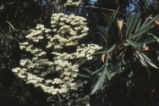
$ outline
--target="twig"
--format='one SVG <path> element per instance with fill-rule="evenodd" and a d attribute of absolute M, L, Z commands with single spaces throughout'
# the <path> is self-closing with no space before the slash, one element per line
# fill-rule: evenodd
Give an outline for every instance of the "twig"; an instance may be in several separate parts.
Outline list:
<path fill-rule="evenodd" d="M 107 8 L 96 7 L 84 6 L 80 6 L 83 8 L 90 9 L 101 10 L 108 11 L 115 12 L 115 10 Z"/>
<path fill-rule="evenodd" d="M 96 7 L 84 6 L 80 6 L 83 8 L 88 9 L 101 10 L 105 11 L 116 12 L 116 10 L 107 8 Z M 125 16 L 123 13 L 119 12 L 117 13 L 119 13 L 124 16 Z"/>

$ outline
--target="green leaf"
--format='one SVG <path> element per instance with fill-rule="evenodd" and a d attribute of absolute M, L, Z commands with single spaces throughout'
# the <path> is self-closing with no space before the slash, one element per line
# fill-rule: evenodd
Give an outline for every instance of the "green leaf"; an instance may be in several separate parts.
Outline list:
<path fill-rule="evenodd" d="M 150 17 L 152 17 L 152 15 L 151 15 L 147 18 L 146 19 L 142 25 L 141 28 L 145 26 L 148 22 Z"/>
<path fill-rule="evenodd" d="M 98 69 L 94 71 L 91 75 L 93 75 L 101 71 L 102 69 L 103 71 L 103 69 L 106 65 L 106 63 L 104 64 Z"/>
<path fill-rule="evenodd" d="M 146 62 L 151 66 L 157 69 L 159 69 L 151 60 L 152 59 L 150 59 L 143 53 L 142 52 L 143 57 L 144 57 Z"/>
<path fill-rule="evenodd" d="M 77 73 L 77 75 L 83 78 L 91 78 L 91 76 L 85 74 Z"/>
<path fill-rule="evenodd" d="M 140 23 L 141 25 L 141 21 L 140 19 L 136 28 L 135 33 L 128 39 L 134 39 L 138 40 L 146 33 L 151 29 L 154 27 L 153 22 L 158 18 L 158 14 L 157 16 L 155 16 L 150 22 L 148 18 L 147 18 L 141 26 Z"/>
<path fill-rule="evenodd" d="M 159 44 L 159 37 L 158 37 L 151 33 L 148 33 L 148 35 L 151 35 Z"/>
<path fill-rule="evenodd" d="M 77 82 L 76 86 L 79 87 L 83 87 L 84 85 L 85 84 L 89 82 L 85 81 L 79 81 L 81 82 Z"/>
<path fill-rule="evenodd" d="M 3 10 L 5 6 L 6 5 L 2 4 L 0 6 L 0 10 Z"/>
<path fill-rule="evenodd" d="M 17 31 L 17 29 L 15 29 L 13 25 L 7 20 L 6 19 L 6 23 L 10 25 L 11 28 L 15 31 Z"/>
<path fill-rule="evenodd" d="M 145 24 L 144 23 L 141 27 L 141 29 L 145 27 L 150 26 L 150 24 L 152 24 L 159 16 L 159 15 L 156 15 L 153 19 Z M 146 22 L 148 19 L 147 17 Z M 151 17 L 150 15 L 149 17 Z"/>
<path fill-rule="evenodd" d="M 141 28 L 132 36 L 128 39 L 133 39 L 138 37 L 138 41 L 139 39 L 140 38 L 151 29 L 155 26 L 151 25 L 146 27 L 145 27 L 141 29 Z"/>
<path fill-rule="evenodd" d="M 98 26 L 98 30 L 99 29 L 101 33 L 104 33 L 106 28 L 103 26 Z"/>
<path fill-rule="evenodd" d="M 134 31 L 135 26 L 136 26 L 138 21 L 140 17 L 140 15 L 135 15 L 133 16 L 129 16 L 127 21 L 126 24 L 126 38 L 128 38 L 128 36 L 131 36 L 133 31 Z"/>
<path fill-rule="evenodd" d="M 107 43 L 107 41 L 105 37 L 101 32 L 97 32 L 97 34 L 99 34 L 101 36 L 105 43 Z"/>
<path fill-rule="evenodd" d="M 129 16 L 126 22 L 126 33 L 125 34 L 127 39 L 129 30 L 131 28 L 132 20 L 131 22 L 132 17 L 130 16 Z"/>
<path fill-rule="evenodd" d="M 113 12 L 112 16 L 112 20 L 110 21 L 109 22 L 105 30 L 104 34 L 106 41 L 107 39 L 106 46 L 108 46 L 109 36 L 108 34 L 110 30 L 112 25 L 116 18 L 119 10 L 119 6 L 115 12 Z"/>
<path fill-rule="evenodd" d="M 106 78 L 106 74 L 107 68 L 105 66 L 105 70 L 104 70 L 99 74 L 98 79 L 97 81 L 93 87 L 93 89 L 91 91 L 91 95 L 92 95 L 98 91 L 102 86 L 104 83 Z"/>
<path fill-rule="evenodd" d="M 139 57 L 140 61 L 140 62 L 146 66 L 147 68 L 148 66 L 148 64 L 154 68 L 159 69 L 151 60 L 151 59 L 148 58 L 144 53 L 137 51 L 136 52 Z"/>
<path fill-rule="evenodd" d="M 106 53 L 110 53 L 111 52 L 115 49 L 117 45 L 115 44 L 113 44 L 106 52 Z"/>
<path fill-rule="evenodd" d="M 87 68 L 84 68 L 83 70 L 90 74 L 92 74 L 92 71 Z"/>
<path fill-rule="evenodd" d="M 108 80 L 110 80 L 117 74 L 118 74 L 120 68 L 119 63 L 114 63 L 116 64 L 109 65 L 109 67 L 106 72 L 106 76 Z"/>
<path fill-rule="evenodd" d="M 134 19 L 132 23 L 131 28 L 129 31 L 129 37 L 133 31 L 134 31 L 137 24 L 140 18 L 140 17 L 139 13 L 137 16 L 134 16 Z"/>
<path fill-rule="evenodd" d="M 155 42 L 156 40 L 153 38 L 148 38 L 144 40 L 143 43 L 147 45 Z"/>
<path fill-rule="evenodd" d="M 130 40 L 126 40 L 128 44 L 135 48 L 139 48 L 143 47 L 143 43 Z"/>
<path fill-rule="evenodd" d="M 139 28 L 141 25 L 141 19 L 140 19 L 137 24 L 135 31 L 135 33 L 138 32 Z"/>
<path fill-rule="evenodd" d="M 148 67 L 148 66 L 144 58 L 140 52 L 138 51 L 136 51 L 137 56 L 138 56 L 141 63 L 146 67 Z"/>

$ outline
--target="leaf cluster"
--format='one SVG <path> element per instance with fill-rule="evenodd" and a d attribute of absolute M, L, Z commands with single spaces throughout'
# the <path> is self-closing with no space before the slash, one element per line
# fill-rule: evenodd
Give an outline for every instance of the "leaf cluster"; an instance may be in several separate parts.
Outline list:
<path fill-rule="evenodd" d="M 105 88 L 108 87 L 111 82 L 112 79 L 118 75 L 122 74 L 123 72 L 127 72 L 127 79 L 134 77 L 134 71 L 138 70 L 137 67 L 142 67 L 148 74 L 148 76 L 151 76 L 151 70 L 153 69 L 158 70 L 159 68 L 153 61 L 151 54 L 150 54 L 154 49 L 154 48 L 150 46 L 155 43 L 158 43 L 159 39 L 158 37 L 151 33 L 151 32 L 154 27 L 154 26 L 153 22 L 159 17 L 158 15 L 151 19 L 150 20 L 151 15 L 144 20 L 143 21 L 140 14 L 133 15 L 129 15 L 126 19 L 126 20 L 118 18 L 118 14 L 119 8 L 112 14 L 111 18 L 108 23 L 105 27 L 101 26 L 99 26 L 99 32 L 96 33 L 101 36 L 103 40 L 104 43 L 102 43 L 104 47 L 103 51 L 99 54 L 103 55 L 101 56 L 103 64 L 100 68 L 94 71 L 90 70 L 86 70 L 89 74 L 81 76 L 87 78 L 88 78 L 94 81 L 90 95 L 91 94 L 93 94 L 100 90 Z M 131 80 L 126 80 L 126 86 L 129 87 L 131 86 Z M 118 32 L 112 32 L 115 31 L 114 27 L 115 25 L 117 29 L 118 27 Z M 134 66 L 138 63 L 139 63 L 138 66 Z"/>

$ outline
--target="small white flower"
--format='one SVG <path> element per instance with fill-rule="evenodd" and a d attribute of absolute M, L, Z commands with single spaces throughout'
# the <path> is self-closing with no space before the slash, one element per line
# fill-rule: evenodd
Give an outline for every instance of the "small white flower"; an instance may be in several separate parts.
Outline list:
<path fill-rule="evenodd" d="M 69 89 L 63 88 L 59 90 L 59 93 L 66 93 L 68 90 Z"/>
<path fill-rule="evenodd" d="M 25 60 L 22 60 L 24 59 L 20 60 L 20 64 L 21 66 L 25 66 L 27 62 L 26 58 Z"/>
<path fill-rule="evenodd" d="M 13 68 L 12 71 L 16 73 L 20 70 L 20 67 L 16 67 L 18 68 Z"/>
<path fill-rule="evenodd" d="M 38 82 L 37 80 L 29 80 L 28 79 L 27 84 L 34 84 Z"/>
<path fill-rule="evenodd" d="M 53 84 L 58 84 L 62 83 L 62 80 L 57 78 L 56 77 L 53 81 Z"/>
<path fill-rule="evenodd" d="M 20 49 L 22 50 L 26 48 L 26 46 L 20 45 Z"/>
<path fill-rule="evenodd" d="M 75 83 L 71 83 L 70 85 L 71 89 L 76 90 L 77 90 L 77 87 Z"/>

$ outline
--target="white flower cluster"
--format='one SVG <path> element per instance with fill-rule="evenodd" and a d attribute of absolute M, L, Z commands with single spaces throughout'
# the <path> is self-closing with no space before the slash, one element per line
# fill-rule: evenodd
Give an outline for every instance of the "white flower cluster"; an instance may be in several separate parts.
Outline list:
<path fill-rule="evenodd" d="M 58 13 L 60 14 L 53 14 L 51 18 L 51 22 L 52 32 L 56 33 L 55 34 L 53 38 L 52 35 L 46 35 L 47 38 L 51 40 L 49 41 L 47 46 L 46 47 L 46 48 L 50 48 L 54 47 L 54 49 L 63 49 L 65 47 L 75 46 L 79 44 L 80 39 L 81 39 L 88 34 L 88 32 L 89 28 L 87 27 L 86 26 L 87 22 L 86 24 L 86 19 L 82 17 L 78 16 L 76 16 L 73 14 L 69 16 L 66 15 L 62 13 Z"/>
<path fill-rule="evenodd" d="M 56 0 L 56 2 L 64 2 L 64 6 L 79 6 L 82 2 L 82 0 Z"/>
<path fill-rule="evenodd" d="M 64 95 L 70 95 L 66 98 L 62 96 L 66 101 L 71 100 L 70 97 L 75 97 L 79 99 L 81 98 L 80 94 L 72 93 L 73 94 L 70 93 L 74 91 L 74 92 L 79 90 L 79 87 L 77 85 L 77 74 L 80 70 L 79 69 L 81 65 L 80 61 L 84 60 L 85 61 L 91 60 L 97 51 L 101 49 L 101 47 L 95 44 L 91 44 L 85 45 L 84 43 L 80 44 L 79 42 L 88 34 L 88 30 L 86 19 L 82 17 L 73 15 L 68 16 L 62 13 L 57 13 L 59 14 L 54 14 L 52 15 L 50 25 L 51 23 L 51 29 L 46 28 L 42 25 L 38 24 L 36 28 L 31 30 L 31 33 L 26 36 L 26 41 L 22 43 L 20 43 L 20 49 L 25 51 L 30 55 L 25 57 L 25 59 L 21 59 L 20 62 L 20 67 L 14 68 L 12 70 L 18 77 L 22 79 L 28 84 L 32 84 L 36 87 L 40 87 L 45 92 L 51 94 L 55 96 Z M 73 102 L 68 102 L 67 106 L 68 104 L 72 105 Z M 74 47 L 76 50 L 72 50 Z M 70 96 L 72 95 L 77 95 L 75 96 Z M 51 76 L 52 77 L 47 77 L 47 76 Z M 89 103 L 84 103 L 87 104 Z"/>
<path fill-rule="evenodd" d="M 63 52 L 65 53 L 52 52 L 53 55 L 56 55 L 55 59 L 59 60 L 60 59 L 67 60 L 82 59 L 86 58 L 86 61 L 94 59 L 93 58 L 93 56 L 96 52 L 97 51 L 103 48 L 95 44 L 89 44 L 87 45 L 83 44 L 79 46 L 77 46 L 77 48 L 76 52 L 70 53 Z"/>
<path fill-rule="evenodd" d="M 75 1 L 71 0 L 67 0 L 67 2 L 63 5 L 66 6 L 79 6 L 82 2 L 82 0 L 77 0 Z"/>

